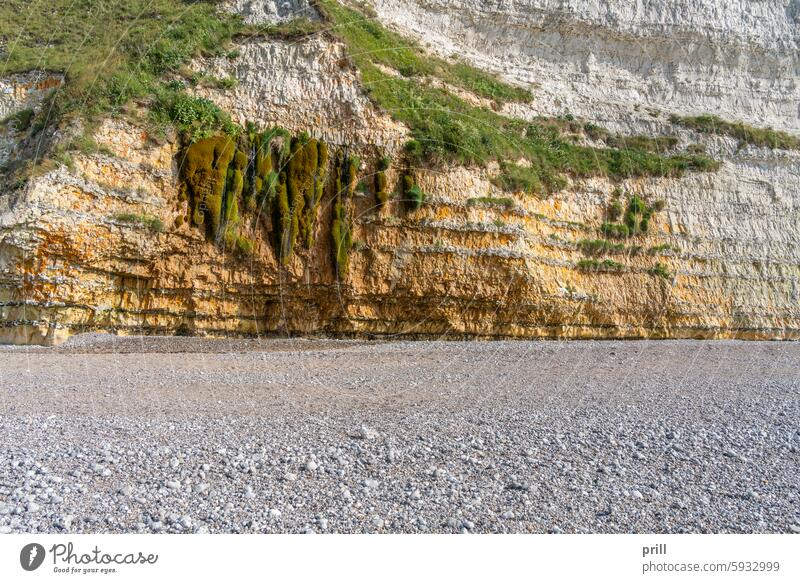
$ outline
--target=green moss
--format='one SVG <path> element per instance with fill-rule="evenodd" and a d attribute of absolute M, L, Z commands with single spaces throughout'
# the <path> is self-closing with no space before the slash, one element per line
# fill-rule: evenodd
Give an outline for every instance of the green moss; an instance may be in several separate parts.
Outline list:
<path fill-rule="evenodd" d="M 800 138 L 771 128 L 758 128 L 739 122 L 730 122 L 713 115 L 690 116 L 684 117 L 673 115 L 669 117 L 671 122 L 705 134 L 718 134 L 727 135 L 736 139 L 743 143 L 752 144 L 757 146 L 778 149 L 796 150 L 800 149 Z"/>
<path fill-rule="evenodd" d="M 612 254 L 623 253 L 625 250 L 625 245 L 621 243 L 613 243 L 607 240 L 599 239 L 582 239 L 576 244 L 579 250 L 588 255 Z"/>
<path fill-rule="evenodd" d="M 160 233 L 164 231 L 164 223 L 160 218 L 144 214 L 126 213 L 118 213 L 112 216 L 112 220 L 119 222 L 141 225 L 153 233 Z"/>
<path fill-rule="evenodd" d="M 354 164 L 354 157 L 343 154 L 338 154 L 335 168 L 335 188 L 333 202 L 333 208 L 331 228 L 333 259 L 338 279 L 343 282 L 346 278 L 349 270 L 349 253 L 352 246 L 352 221 L 347 210 L 347 197 L 351 196 L 355 187 L 355 180 L 354 171 L 357 167 L 357 163 Z"/>
<path fill-rule="evenodd" d="M 275 197 L 275 204 L 273 207 L 273 237 L 279 259 L 282 264 L 286 264 L 293 253 L 294 241 L 292 230 L 292 211 L 287 190 L 287 178 L 285 172 L 280 172 L 276 186 Z"/>
<path fill-rule="evenodd" d="M 180 158 L 180 173 L 190 197 L 193 221 L 196 226 L 206 226 L 207 236 L 217 241 L 224 231 L 223 225 L 232 212 L 231 198 L 225 196 L 229 182 L 228 170 L 236 150 L 234 140 L 227 136 L 217 136 L 198 141 L 187 147 Z"/>
<path fill-rule="evenodd" d="M 242 236 L 238 236 L 235 243 L 236 247 L 236 251 L 240 254 L 244 256 L 252 256 L 254 249 L 254 243 L 251 239 Z"/>
<path fill-rule="evenodd" d="M 605 222 L 601 226 L 600 231 L 605 235 L 609 237 L 618 238 L 625 238 L 630 236 L 630 231 L 628 226 L 624 224 L 620 224 Z"/>
<path fill-rule="evenodd" d="M 672 275 L 669 271 L 665 265 L 659 262 L 655 266 L 648 270 L 649 274 L 668 280 L 672 280 Z"/>
<path fill-rule="evenodd" d="M 386 175 L 384 170 L 378 170 L 375 175 L 375 197 L 378 208 L 384 207 L 388 201 L 389 195 L 387 188 L 388 184 Z"/>
<path fill-rule="evenodd" d="M 413 176 L 409 174 L 404 174 L 401 179 L 401 197 L 411 211 L 416 211 L 420 209 L 424 203 L 426 197 L 424 193 L 415 182 Z"/>
<path fill-rule="evenodd" d="M 320 167 L 319 162 L 321 153 L 327 163 L 327 147 L 321 148 L 318 141 L 307 136 L 300 136 L 291 140 L 290 155 L 288 162 L 288 188 L 289 202 L 292 213 L 292 223 L 293 237 L 299 237 L 305 247 L 310 249 L 313 244 L 313 237 L 319 206 L 324 189 L 324 183 L 326 172 L 326 167 Z"/>
<path fill-rule="evenodd" d="M 360 164 L 360 159 L 356 156 L 352 155 L 347 158 L 347 171 L 346 171 L 344 183 L 347 189 L 347 194 L 351 196 L 355 193 L 358 183 L 358 171 Z"/>
<path fill-rule="evenodd" d="M 318 168 L 322 169 L 326 172 L 328 167 L 329 162 L 328 147 L 326 143 L 322 141 L 318 141 Z"/>

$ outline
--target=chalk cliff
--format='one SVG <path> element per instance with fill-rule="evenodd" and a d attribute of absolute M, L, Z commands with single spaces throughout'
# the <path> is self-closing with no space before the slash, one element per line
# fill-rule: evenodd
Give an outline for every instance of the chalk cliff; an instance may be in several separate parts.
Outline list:
<path fill-rule="evenodd" d="M 379 22 L 445 58 L 457 53 L 474 66 L 532 91 L 533 101 L 490 104 L 503 116 L 531 121 L 545 116 L 589 122 L 619 135 L 670 136 L 670 151 L 701 150 L 721 163 L 717 170 L 623 179 L 572 176 L 558 191 L 538 196 L 502 189 L 494 179 L 499 165 L 449 164 L 414 168 L 413 181 L 426 197 L 419 209 L 395 195 L 382 203 L 373 184 L 380 180 L 402 193 L 407 167 L 401 162 L 411 130 L 371 99 L 344 43 L 322 33 L 303 38 L 256 36 L 240 40 L 236 57 L 204 57 L 191 64 L 198 74 L 237 80 L 234 87 L 198 86 L 192 90 L 230 113 L 235 122 L 256 128 L 228 154 L 230 184 L 247 183 L 224 190 L 223 203 L 210 203 L 215 193 L 193 190 L 185 160 L 195 152 L 175 134 L 159 140 L 130 120 L 109 117 L 93 130 L 98 150 L 81 153 L 18 186 L 6 182 L 0 193 L 0 342 L 51 343 L 81 331 L 104 330 L 119 333 L 406 335 L 425 337 L 506 337 L 797 338 L 800 327 L 800 150 L 760 146 L 724 133 L 703 133 L 670 117 L 709 114 L 759 127 L 800 134 L 800 3 L 794 0 L 708 2 L 619 0 L 376 0 L 370 9 Z M 262 183 L 258 163 L 253 145 L 271 125 L 286 128 L 273 144 L 293 153 L 307 150 L 303 131 L 312 139 L 314 164 L 297 178 L 310 180 L 297 227 L 303 235 L 288 254 L 276 232 L 283 219 L 292 224 L 294 209 L 282 212 L 279 183 L 272 210 L 246 189 Z M 36 73 L 0 80 L 0 118 L 42 104 L 45 93 L 62 81 L 59 75 Z M 254 25 L 291 20 L 295 13 L 321 18 L 311 3 L 232 0 L 224 4 Z M 631 237 L 608 237 L 609 209 L 645 201 L 649 227 Z M 12 123 L 0 130 L 0 162 L 14 158 L 26 145 Z M 236 232 L 215 232 L 213 204 L 236 217 Z M 217 148 L 214 161 L 228 155 Z"/>

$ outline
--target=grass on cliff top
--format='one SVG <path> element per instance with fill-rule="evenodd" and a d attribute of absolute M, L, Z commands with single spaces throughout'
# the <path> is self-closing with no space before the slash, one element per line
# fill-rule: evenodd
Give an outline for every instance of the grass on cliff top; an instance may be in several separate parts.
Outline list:
<path fill-rule="evenodd" d="M 758 128 L 739 122 L 730 122 L 713 115 L 707 115 L 684 117 L 673 115 L 669 118 L 671 122 L 705 134 L 723 134 L 737 139 L 741 142 L 774 149 L 800 150 L 800 138 L 769 128 Z"/>
<path fill-rule="evenodd" d="M 433 86 L 425 80 L 433 76 L 482 96 L 503 102 L 513 88 L 467 65 L 454 65 L 433 57 L 428 57 L 418 45 L 386 29 L 372 19 L 333 0 L 317 0 L 330 26 L 330 32 L 346 43 L 351 58 L 360 70 L 365 88 L 376 103 L 411 129 L 413 140 L 407 144 L 407 152 L 414 163 L 455 163 L 484 165 L 491 161 L 500 161 L 502 170 L 495 182 L 505 190 L 545 193 L 563 188 L 566 175 L 585 177 L 603 175 L 618 179 L 640 176 L 678 176 L 689 170 L 702 171 L 715 170 L 719 165 L 707 156 L 685 154 L 663 156 L 636 142 L 624 143 L 625 148 L 596 148 L 579 145 L 563 134 L 557 126 L 508 118 L 488 109 L 474 106 L 443 88 Z M 399 76 L 386 71 L 383 66 L 397 70 Z M 523 159 L 523 165 L 513 162 Z"/>
<path fill-rule="evenodd" d="M 534 97 L 529 90 L 506 83 L 496 76 L 460 62 L 452 63 L 427 53 L 414 41 L 388 30 L 373 18 L 345 6 L 334 0 L 318 0 L 317 5 L 324 17 L 333 25 L 330 32 L 343 39 L 350 49 L 350 56 L 359 68 L 368 64 L 379 64 L 395 70 L 405 78 L 435 77 L 448 84 L 461 88 L 481 97 L 493 100 L 498 103 L 531 101 Z"/>
<path fill-rule="evenodd" d="M 155 97 L 165 75 L 177 72 L 194 57 L 201 54 L 221 54 L 226 43 L 242 26 L 238 18 L 221 14 L 215 9 L 216 1 L 162 0 L 3 0 L 0 4 L 0 68 L 0 76 L 38 69 L 66 74 L 66 84 L 56 93 L 48 124 L 55 117 L 73 113 L 89 116 L 114 111 L 133 99 Z"/>

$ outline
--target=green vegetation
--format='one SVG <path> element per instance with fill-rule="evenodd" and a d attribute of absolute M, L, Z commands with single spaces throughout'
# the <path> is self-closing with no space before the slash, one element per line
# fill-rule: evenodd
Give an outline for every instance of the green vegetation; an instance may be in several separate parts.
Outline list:
<path fill-rule="evenodd" d="M 681 250 L 678 248 L 668 244 L 662 244 L 653 246 L 648 249 L 648 255 L 658 255 L 665 254 L 680 253 Z"/>
<path fill-rule="evenodd" d="M 339 4 L 336 0 L 320 0 L 317 5 L 321 12 L 333 25 L 331 32 L 344 40 L 350 49 L 350 56 L 362 71 L 367 66 L 381 65 L 392 68 L 405 78 L 435 77 L 447 83 L 502 104 L 513 101 L 530 101 L 533 97 L 528 90 L 514 86 L 502 81 L 493 75 L 474 68 L 462 62 L 452 63 L 428 54 L 414 41 L 390 31 L 373 19 L 357 11 Z"/>
<path fill-rule="evenodd" d="M 348 156 L 343 153 L 339 153 L 336 160 L 335 171 L 335 187 L 333 203 L 333 215 L 331 229 L 333 256 L 337 274 L 339 280 L 344 280 L 349 270 L 349 252 L 353 244 L 352 233 L 352 220 L 347 212 L 346 201 L 354 192 L 357 181 L 358 158 Z"/>
<path fill-rule="evenodd" d="M 191 142 L 209 138 L 219 133 L 235 136 L 239 133 L 240 128 L 232 122 L 228 113 L 223 111 L 213 103 L 207 99 L 186 94 L 178 83 L 157 88 L 151 110 L 151 119 L 158 125 L 162 127 L 173 125 L 187 136 Z"/>
<path fill-rule="evenodd" d="M 706 154 L 706 148 L 704 144 L 695 143 L 691 143 L 686 147 L 686 151 L 691 154 Z"/>
<path fill-rule="evenodd" d="M 0 122 L 0 126 L 9 127 L 18 132 L 22 132 L 26 131 L 31 127 L 34 116 L 34 110 L 29 108 L 28 109 L 24 109 L 14 114 L 9 115 Z"/>
<path fill-rule="evenodd" d="M 377 171 L 375 174 L 375 197 L 378 208 L 382 208 L 387 203 L 389 196 L 387 185 L 387 178 L 385 173 L 390 167 L 391 159 L 385 156 L 378 160 Z"/>
<path fill-rule="evenodd" d="M 250 239 L 239 235 L 236 239 L 236 251 L 243 256 L 250 256 L 253 254 L 254 246 L 254 242 Z"/>
<path fill-rule="evenodd" d="M 594 148 L 577 145 L 562 135 L 558 127 L 508 118 L 487 109 L 473 106 L 445 89 L 425 84 L 424 77 L 432 76 L 485 97 L 496 98 L 503 84 L 485 74 L 465 66 L 455 66 L 442 60 L 427 56 L 416 44 L 387 30 L 357 11 L 340 5 L 334 0 L 320 0 L 320 4 L 331 25 L 331 33 L 341 38 L 348 46 L 351 58 L 360 70 L 365 87 L 376 103 L 411 128 L 413 140 L 407 145 L 406 153 L 415 164 L 444 162 L 484 165 L 491 161 L 504 162 L 497 182 L 505 189 L 541 193 L 555 191 L 564 186 L 566 174 L 578 177 L 604 175 L 617 179 L 639 176 L 677 176 L 691 170 L 714 170 L 718 163 L 706 157 L 684 154 L 665 157 L 646 150 L 637 143 L 635 149 Z M 398 77 L 380 67 L 390 67 L 400 73 Z M 526 160 L 524 165 L 507 163 L 507 160 Z"/>
<path fill-rule="evenodd" d="M 32 7 L 27 0 L 4 0 L 0 5 L 0 38 L 8 41 L 10 50 L 3 57 L 4 74 L 38 69 L 66 73 L 65 87 L 56 92 L 51 107 L 44 107 L 42 125 L 69 114 L 92 115 L 118 110 L 130 100 L 153 98 L 161 87 L 165 76 L 176 72 L 198 54 L 224 54 L 224 45 L 242 26 L 238 18 L 218 13 L 215 1 L 149 0 L 49 0 Z"/>
<path fill-rule="evenodd" d="M 286 250 L 290 256 L 296 240 L 298 236 L 305 248 L 310 249 L 313 243 L 313 233 L 319 206 L 323 192 L 324 179 L 327 168 L 327 147 L 316 140 L 309 138 L 306 134 L 290 139 L 290 152 L 287 167 L 287 189 L 288 203 L 291 210 L 290 229 L 286 243 Z M 320 161 L 325 163 L 320 166 Z"/>
<path fill-rule="evenodd" d="M 229 183 L 228 170 L 236 152 L 236 144 L 233 138 L 223 135 L 200 140 L 187 147 L 181 159 L 181 176 L 190 196 L 193 224 L 198 227 L 205 227 L 207 236 L 214 241 L 220 241 L 222 235 L 227 229 L 225 218 L 228 214 L 227 208 L 232 201 L 228 191 Z"/>
<path fill-rule="evenodd" d="M 752 144 L 757 146 L 778 149 L 800 149 L 800 138 L 769 128 L 758 128 L 739 122 L 731 122 L 724 120 L 717 115 L 706 115 L 682 117 L 675 115 L 670 116 L 670 122 L 707 134 L 723 134 L 737 139 L 742 143 Z"/>
<path fill-rule="evenodd" d="M 416 211 L 420 209 L 424 203 L 426 198 L 425 194 L 415 182 L 413 176 L 409 174 L 404 174 L 401 181 L 402 194 L 402 200 L 405 201 L 411 211 Z"/>
<path fill-rule="evenodd" d="M 614 200 L 607 209 L 607 215 L 611 221 L 616 221 L 622 216 L 623 210 L 622 203 L 618 200 Z"/>
<path fill-rule="evenodd" d="M 666 266 L 659 262 L 655 266 L 647 271 L 651 274 L 663 278 L 667 280 L 672 280 L 672 274 L 668 270 Z"/>
<path fill-rule="evenodd" d="M 502 207 L 507 211 L 516 207 L 516 203 L 512 198 L 506 197 L 495 197 L 485 196 L 483 197 L 477 197 L 468 199 L 467 204 L 469 206 L 485 205 L 490 206 L 498 206 Z"/>
<path fill-rule="evenodd" d="M 649 226 L 649 221 L 654 211 L 639 197 L 635 195 L 630 198 L 626 212 L 624 217 L 624 221 L 629 230 L 631 235 L 648 232 Z"/>
<path fill-rule="evenodd" d="M 592 139 L 603 141 L 610 147 L 620 149 L 628 149 L 641 150 L 654 153 L 662 153 L 675 148 L 679 144 L 679 139 L 674 136 L 645 136 L 641 135 L 633 136 L 622 136 L 611 134 L 608 130 L 590 122 L 584 124 L 581 129 Z M 575 124 L 571 124 L 571 128 L 576 132 Z"/>
<path fill-rule="evenodd" d="M 648 232 L 651 218 L 658 211 L 663 209 L 665 205 L 664 201 L 658 200 L 651 208 L 640 196 L 634 195 L 629 199 L 624 215 L 622 224 L 608 221 L 601 224 L 600 230 L 605 236 L 613 238 L 625 238 Z M 607 211 L 608 216 L 613 220 L 620 217 L 621 211 L 621 203 L 616 199 Z"/>
<path fill-rule="evenodd" d="M 627 225 L 607 222 L 604 222 L 601 226 L 600 230 L 602 234 L 606 235 L 607 237 L 618 238 L 626 238 L 630 236 L 630 231 Z"/>
<path fill-rule="evenodd" d="M 577 244 L 578 249 L 582 252 L 588 255 L 613 254 L 623 253 L 625 250 L 625 245 L 621 243 L 613 243 L 607 240 L 601 239 L 581 239 Z"/>
<path fill-rule="evenodd" d="M 111 217 L 114 221 L 139 225 L 143 226 L 154 233 L 161 233 L 164 229 L 163 221 L 157 217 L 149 216 L 151 215 L 128 213 L 117 213 Z"/>
<path fill-rule="evenodd" d="M 610 259 L 606 259 L 601 261 L 594 259 L 584 259 L 579 261 L 576 265 L 578 269 L 586 271 L 607 272 L 619 272 L 625 269 L 624 265 Z"/>

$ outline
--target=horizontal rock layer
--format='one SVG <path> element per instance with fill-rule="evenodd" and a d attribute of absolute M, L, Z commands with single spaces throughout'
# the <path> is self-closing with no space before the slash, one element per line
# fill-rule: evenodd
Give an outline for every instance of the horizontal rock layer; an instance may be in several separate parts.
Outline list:
<path fill-rule="evenodd" d="M 104 330 L 120 333 L 302 334 L 514 337 L 796 338 L 800 330 L 800 157 L 797 153 L 740 146 L 730 138 L 697 135 L 671 126 L 666 114 L 710 110 L 732 119 L 765 120 L 785 129 L 797 128 L 796 31 L 774 14 L 771 27 L 745 27 L 744 4 L 726 3 L 724 19 L 677 2 L 650 3 L 631 20 L 622 18 L 621 3 L 521 2 L 517 3 L 417 2 L 379 0 L 376 5 L 380 19 L 417 31 L 430 30 L 434 48 L 456 47 L 490 70 L 506 59 L 508 78 L 539 82 L 534 103 L 509 109 L 509 115 L 531 116 L 555 107 L 547 92 L 586 106 L 573 111 L 620 131 L 670 132 L 686 144 L 697 141 L 723 162 L 720 171 L 672 179 L 635 179 L 616 185 L 605 179 L 571 181 L 565 191 L 545 199 L 501 193 L 489 180 L 493 169 L 461 168 L 417 172 L 417 182 L 429 196 L 422 210 L 411 212 L 395 199 L 379 210 L 372 194 L 359 192 L 347 203 L 354 225 L 349 273 L 339 281 L 331 250 L 332 189 L 326 189 L 310 251 L 299 249 L 287 266 L 280 266 L 266 229 L 248 222 L 253 255 L 243 258 L 209 242 L 199 229 L 175 220 L 188 214 L 178 186 L 177 143 L 152 141 L 143 130 L 120 120 L 106 120 L 95 136 L 104 153 L 73 155 L 74 169 L 62 167 L 30 181 L 24 189 L 0 193 L 0 341 L 52 343 L 79 331 Z M 378 149 L 396 157 L 409 132 L 367 100 L 340 44 L 317 38 L 303 41 L 252 40 L 241 46 L 238 59 L 206 59 L 193 64 L 199 72 L 240 81 L 233 90 L 196 89 L 232 113 L 236 120 L 309 132 L 334 146 L 345 146 L 362 155 L 361 177 L 370 183 Z M 648 234 L 621 241 L 624 250 L 593 258 L 579 242 L 598 238 L 605 211 L 618 187 L 649 202 L 664 200 L 664 209 L 653 217 Z M 667 39 L 679 28 L 699 45 L 721 47 L 701 63 L 664 58 Z M 558 55 L 534 47 L 535 27 L 545 27 L 562 49 Z M 652 113 L 637 110 L 644 94 L 628 91 L 636 85 L 659 107 Z M 160 219 L 164 229 L 119 219 L 123 215 Z M 655 53 L 634 67 L 631 60 L 642 55 L 642 34 Z M 386 174 L 392 188 L 400 178 L 396 167 Z M 615 75 L 629 75 L 621 85 L 604 74 L 613 69 Z M 673 8 L 683 10 L 692 18 L 667 17 Z M 595 75 L 591 61 L 612 68 Z M 749 3 L 751 11 L 780 2 Z M 787 63 L 796 69 L 789 77 L 779 73 Z M 612 259 L 613 267 L 589 263 Z"/>

